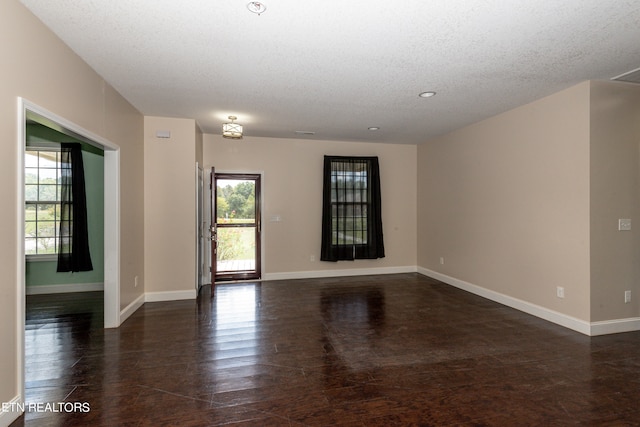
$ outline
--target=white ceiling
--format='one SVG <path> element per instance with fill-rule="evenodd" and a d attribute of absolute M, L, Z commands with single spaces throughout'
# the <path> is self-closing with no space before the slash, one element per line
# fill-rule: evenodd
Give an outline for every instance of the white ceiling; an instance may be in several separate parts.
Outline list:
<path fill-rule="evenodd" d="M 640 0 L 406 0 L 402 1 L 326 0 L 311 3 L 298 0 L 263 0 L 268 10 L 260 16 L 248 11 L 247 0 L 20 0 L 144 115 L 194 118 L 205 133 L 219 134 L 226 117 L 235 114 L 249 136 L 415 144 L 590 79 L 608 79 L 640 67 Z M 423 100 L 417 94 L 431 89 L 437 96 Z M 313 131 L 315 136 L 297 136 L 294 131 Z M 371 126 L 380 126 L 380 131 L 368 131 Z"/>

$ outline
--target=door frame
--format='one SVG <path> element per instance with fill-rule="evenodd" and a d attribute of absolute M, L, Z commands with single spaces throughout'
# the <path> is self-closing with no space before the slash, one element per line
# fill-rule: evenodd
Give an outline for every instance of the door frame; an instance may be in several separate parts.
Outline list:
<path fill-rule="evenodd" d="M 204 170 L 200 164 L 196 162 L 195 172 L 196 176 L 196 219 L 195 217 L 196 227 L 196 281 L 195 285 L 197 294 L 203 286 L 205 279 L 205 270 L 204 255 L 206 242 L 205 237 L 205 232 L 206 224 L 203 213 L 204 213 Z"/>
<path fill-rule="evenodd" d="M 25 384 L 25 308 L 26 294 L 24 229 L 24 207 L 25 203 L 24 180 L 26 137 L 26 120 L 30 119 L 104 150 L 104 328 L 118 328 L 121 323 L 120 300 L 120 147 L 112 142 L 93 133 L 23 98 L 18 97 L 17 125 L 17 163 L 18 167 L 17 186 L 17 241 L 18 247 L 16 251 L 17 277 L 16 285 L 17 305 L 17 324 L 18 352 L 17 356 L 18 384 L 21 398 L 24 402 Z"/>
<path fill-rule="evenodd" d="M 259 201 L 260 221 L 260 247 L 256 249 L 259 251 L 261 260 L 258 272 L 260 279 L 237 279 L 225 280 L 221 283 L 249 281 L 262 281 L 264 276 L 265 266 L 266 264 L 264 254 L 265 254 L 266 230 L 264 226 L 264 210 L 266 190 L 265 179 L 265 175 L 264 171 L 239 170 L 231 169 L 219 169 L 215 166 L 215 174 L 236 175 L 258 175 L 260 179 L 260 197 Z M 211 217 L 210 209 L 206 209 L 208 212 L 209 230 L 216 219 Z M 216 283 L 215 278 L 211 273 L 212 269 L 209 265 L 210 279 L 212 286 Z M 216 184 L 210 182 L 211 187 L 210 188 L 209 199 L 211 202 L 213 195 L 213 185 Z M 211 252 L 208 258 L 211 265 Z M 207 170 L 211 170 L 214 166 L 210 166 Z M 210 245 L 207 245 L 208 250 L 210 251 Z"/>

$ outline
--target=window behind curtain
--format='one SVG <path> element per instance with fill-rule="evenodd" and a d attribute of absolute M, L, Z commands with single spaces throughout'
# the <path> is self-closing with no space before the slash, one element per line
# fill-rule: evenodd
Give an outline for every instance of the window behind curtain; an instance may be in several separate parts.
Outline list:
<path fill-rule="evenodd" d="M 381 213 L 379 167 L 377 157 L 359 157 L 325 156 L 324 162 L 322 239 L 321 260 L 328 261 L 383 258 L 384 252 Z"/>

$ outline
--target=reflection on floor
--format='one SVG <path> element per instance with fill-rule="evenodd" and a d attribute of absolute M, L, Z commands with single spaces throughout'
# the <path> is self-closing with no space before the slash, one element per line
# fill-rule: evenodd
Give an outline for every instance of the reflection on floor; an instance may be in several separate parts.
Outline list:
<path fill-rule="evenodd" d="M 13 425 L 82 426 L 218 426 L 392 426 L 637 425 L 640 418 L 640 332 L 590 338 L 413 273 L 394 275 L 217 285 L 214 299 L 206 287 L 197 301 L 147 303 L 118 329 L 103 330 L 97 315 L 77 310 L 73 315 L 30 318 L 27 348 L 27 400 L 40 402 L 87 402 L 90 412 L 54 413 L 29 412 Z"/>

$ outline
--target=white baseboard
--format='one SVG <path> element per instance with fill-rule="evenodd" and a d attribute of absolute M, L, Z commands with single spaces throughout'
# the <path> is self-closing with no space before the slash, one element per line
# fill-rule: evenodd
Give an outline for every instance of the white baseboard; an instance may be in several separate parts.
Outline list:
<path fill-rule="evenodd" d="M 589 322 L 582 320 L 518 299 L 445 275 L 419 266 L 418 273 L 428 276 L 460 289 L 464 290 L 515 309 L 519 310 L 537 317 L 568 328 L 586 335 L 591 335 L 591 325 Z"/>
<path fill-rule="evenodd" d="M 196 299 L 197 293 L 195 289 L 192 290 L 180 291 L 151 292 L 145 293 L 144 302 L 155 302 L 168 301 L 181 300 Z"/>
<path fill-rule="evenodd" d="M 191 291 L 177 291 L 155 292 L 146 293 L 141 295 L 132 302 L 120 312 L 120 322 L 121 324 L 147 302 L 173 301 L 180 300 L 194 299 L 198 296 L 195 290 Z"/>
<path fill-rule="evenodd" d="M 458 288 L 510 307 L 573 330 L 589 336 L 594 336 L 636 331 L 640 331 L 640 318 L 631 318 L 594 322 L 590 322 L 582 320 L 515 298 L 442 274 L 422 267 L 418 267 L 418 273 L 428 276 Z"/>
<path fill-rule="evenodd" d="M 21 410 L 20 412 L 18 406 L 22 401 L 21 396 L 16 396 L 8 402 L 6 402 L 7 407 L 4 409 L 8 409 L 7 411 L 3 411 L 3 406 L 0 406 L 0 427 L 7 427 L 23 414 Z M 0 405 L 2 405 L 1 401 Z"/>
<path fill-rule="evenodd" d="M 640 318 L 635 318 L 615 319 L 615 320 L 592 322 L 591 325 L 591 336 L 603 335 L 627 332 L 640 331 Z"/>
<path fill-rule="evenodd" d="M 47 285 L 37 285 L 27 286 L 25 291 L 26 295 L 49 294 L 96 291 L 104 291 L 104 283 L 80 283 L 78 284 L 69 284 Z"/>
<path fill-rule="evenodd" d="M 318 278 L 337 277 L 375 275 L 407 273 L 417 272 L 416 266 L 402 266 L 400 267 L 391 267 L 369 268 L 351 269 L 329 270 L 306 271 L 273 273 L 267 273 L 263 275 L 263 280 L 278 280 L 301 279 Z"/>
<path fill-rule="evenodd" d="M 120 312 L 120 325 L 133 314 L 137 310 L 144 304 L 145 300 L 145 296 L 143 293 Z"/>

